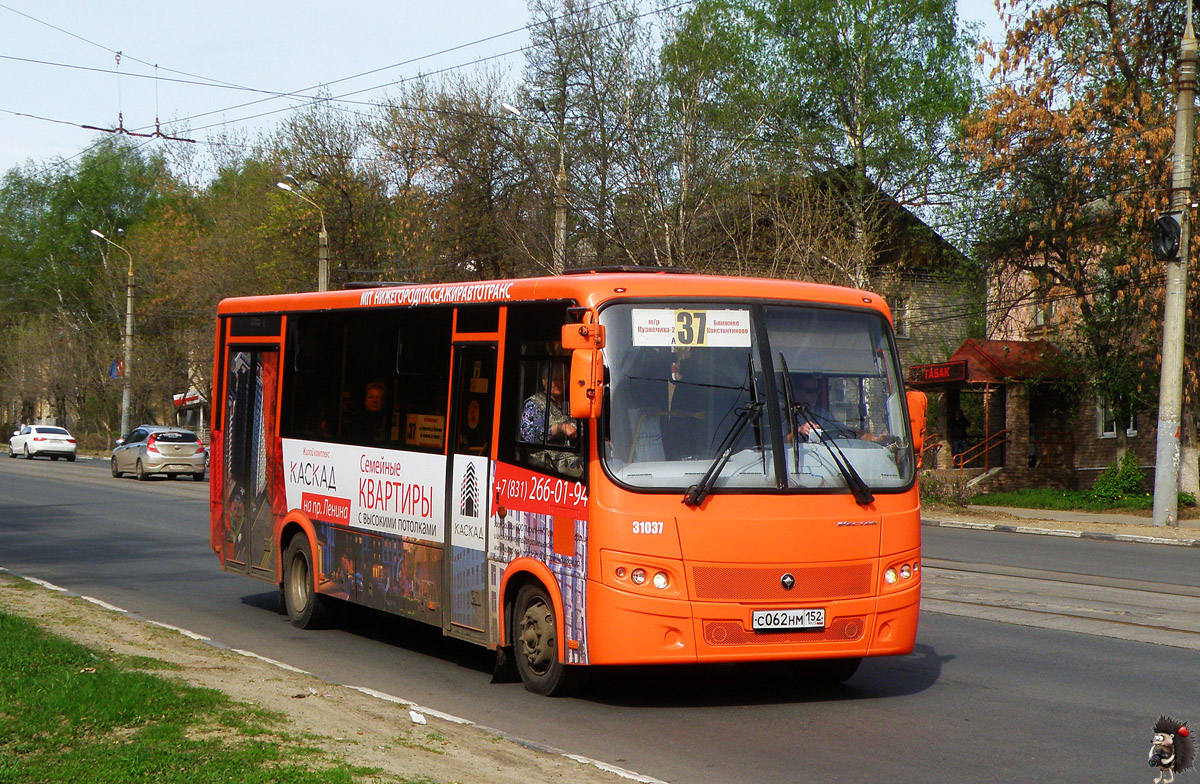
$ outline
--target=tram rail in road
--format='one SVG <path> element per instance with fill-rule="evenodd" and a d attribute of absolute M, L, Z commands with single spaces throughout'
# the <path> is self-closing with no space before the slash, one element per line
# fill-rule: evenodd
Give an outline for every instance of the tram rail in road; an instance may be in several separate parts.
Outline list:
<path fill-rule="evenodd" d="M 941 613 L 1190 649 L 1200 651 L 1200 588 L 1188 586 L 988 564 L 979 564 L 926 558 L 923 562 L 922 611 Z"/>

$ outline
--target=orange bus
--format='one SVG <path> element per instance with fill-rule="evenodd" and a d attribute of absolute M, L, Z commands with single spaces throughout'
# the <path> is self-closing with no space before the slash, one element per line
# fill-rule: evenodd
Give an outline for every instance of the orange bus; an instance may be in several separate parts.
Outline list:
<path fill-rule="evenodd" d="M 444 633 L 497 650 L 497 676 L 518 676 L 533 693 L 563 694 L 582 665 L 820 660 L 824 677 L 848 679 L 863 657 L 909 653 L 914 648 L 920 589 L 919 503 L 915 477 L 924 420 L 924 397 L 905 394 L 887 306 L 875 293 L 815 284 L 615 268 L 543 278 L 430 285 L 386 285 L 329 292 L 227 299 L 218 306 L 211 445 L 211 544 L 225 569 L 277 584 L 290 621 L 303 628 L 322 625 L 347 601 L 440 626 Z"/>

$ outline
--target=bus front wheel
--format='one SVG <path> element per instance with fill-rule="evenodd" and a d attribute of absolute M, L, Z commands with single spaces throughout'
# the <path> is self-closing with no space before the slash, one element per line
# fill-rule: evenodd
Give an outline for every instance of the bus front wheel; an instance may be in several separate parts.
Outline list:
<path fill-rule="evenodd" d="M 558 658 L 558 626 L 553 604 L 548 594 L 542 586 L 528 583 L 519 590 L 514 607 L 513 632 L 513 648 L 518 672 L 527 690 L 545 696 L 563 696 L 570 691 L 571 681 L 569 668 Z"/>
<path fill-rule="evenodd" d="M 283 596 L 285 608 L 291 622 L 298 628 L 307 629 L 321 628 L 327 625 L 329 617 L 328 599 L 317 592 L 314 587 L 314 570 L 311 550 L 306 537 L 302 535 L 296 535 L 291 540 L 285 552 L 283 567 Z"/>

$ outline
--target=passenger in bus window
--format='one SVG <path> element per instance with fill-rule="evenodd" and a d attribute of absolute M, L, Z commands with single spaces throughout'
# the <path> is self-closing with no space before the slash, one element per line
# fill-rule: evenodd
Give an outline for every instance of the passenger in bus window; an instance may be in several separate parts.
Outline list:
<path fill-rule="evenodd" d="M 350 414 L 346 430 L 348 440 L 362 444 L 382 444 L 385 440 L 387 418 L 384 407 L 387 391 L 386 385 L 379 381 L 372 381 L 365 386 L 363 408 Z"/>
<path fill-rule="evenodd" d="M 522 442 L 560 447 L 556 449 L 537 450 L 529 454 L 529 461 L 538 467 L 552 469 L 571 476 L 580 476 L 583 470 L 578 457 L 573 451 L 577 443 L 578 422 L 563 412 L 565 380 L 565 365 L 557 364 L 550 367 L 549 374 L 543 373 L 540 378 L 540 390 L 528 398 L 523 405 L 519 427 L 519 437 Z"/>

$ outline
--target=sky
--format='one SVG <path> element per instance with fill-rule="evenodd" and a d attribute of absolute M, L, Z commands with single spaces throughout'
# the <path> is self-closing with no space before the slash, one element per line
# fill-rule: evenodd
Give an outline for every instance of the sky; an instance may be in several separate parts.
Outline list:
<path fill-rule="evenodd" d="M 387 84 L 444 69 L 493 67 L 518 79 L 524 58 L 519 50 L 528 43 L 526 0 L 342 0 L 336 4 L 303 0 L 211 0 L 198 4 L 154 0 L 0 0 L 0 174 L 18 166 L 42 167 L 77 155 L 98 138 L 98 132 L 80 126 L 154 133 L 157 127 L 162 134 L 205 142 L 225 132 L 254 135 L 279 123 L 288 107 L 299 105 L 323 85 L 334 97 L 356 92 L 354 98 L 367 101 L 385 94 Z M 1002 31 L 992 0 L 957 0 L 961 18 L 982 23 L 984 36 L 996 39 Z M 149 144 L 183 144 L 155 138 Z"/>

